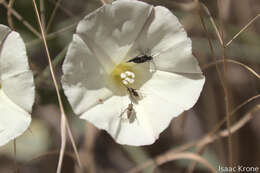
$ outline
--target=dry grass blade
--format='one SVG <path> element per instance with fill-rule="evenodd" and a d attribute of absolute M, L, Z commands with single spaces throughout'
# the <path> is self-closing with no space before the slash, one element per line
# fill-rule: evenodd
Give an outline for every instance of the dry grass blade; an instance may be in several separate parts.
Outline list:
<path fill-rule="evenodd" d="M 236 123 L 230 128 L 231 132 L 232 133 L 233 133 L 240 129 L 241 128 L 253 118 L 252 113 L 259 110 L 260 109 L 260 105 L 257 105 L 249 111 L 243 118 Z M 225 137 L 228 136 L 228 131 L 227 129 L 225 130 L 220 131 L 218 135 L 217 136 Z"/>
<path fill-rule="evenodd" d="M 8 5 L 7 12 L 7 19 L 9 27 L 13 30 L 14 30 L 14 27 L 12 18 L 11 14 L 12 16 L 11 10 L 13 6 L 15 0 L 10 0 Z"/>
<path fill-rule="evenodd" d="M 67 16 L 71 17 L 75 17 L 75 15 L 64 7 L 60 4 L 59 4 L 55 1 L 54 3 L 54 0 L 49 0 L 49 2 L 50 2 L 56 6 L 57 5 Z"/>
<path fill-rule="evenodd" d="M 197 149 L 196 154 L 201 155 L 202 155 L 206 147 L 206 145 L 200 145 L 198 144 L 196 149 L 196 151 Z M 197 164 L 197 161 L 192 161 L 190 165 L 187 170 L 187 173 L 192 173 L 194 170 Z"/>
<path fill-rule="evenodd" d="M 60 111 L 61 113 L 61 134 L 62 142 L 60 153 L 59 161 L 57 171 L 57 173 L 60 173 L 61 169 L 62 161 L 65 149 L 66 137 L 66 126 L 69 126 L 67 122 L 65 112 L 64 110 L 62 101 L 58 86 L 57 81 L 55 76 L 53 67 L 49 52 L 45 36 L 40 19 L 39 10 L 38 12 L 37 6 L 35 0 L 32 0 L 35 11 L 38 21 L 40 27 L 44 45 L 46 51 L 50 69 L 51 74 L 52 78 L 55 88 L 58 99 Z M 75 144 L 73 137 L 72 139 L 72 135 L 70 135 L 70 140 L 74 142 Z M 81 164 L 79 161 L 79 165 L 81 166 Z M 77 151 L 76 154 L 78 154 Z M 78 155 L 77 157 L 79 157 Z"/>
<path fill-rule="evenodd" d="M 38 84 L 43 80 L 49 77 L 50 73 L 50 67 L 48 66 L 43 70 L 42 71 L 42 72 L 36 76 L 35 81 L 36 84 Z M 58 65 L 64 58 L 66 54 L 68 46 L 66 46 L 54 59 L 52 62 L 53 66 L 54 67 Z"/>
<path fill-rule="evenodd" d="M 226 70 L 227 72 L 226 65 L 225 50 L 224 39 L 223 24 L 221 18 L 221 17 L 219 17 L 221 26 L 222 32 L 222 34 L 220 34 L 219 30 L 215 22 L 210 13 L 209 9 L 202 3 L 200 3 L 204 10 L 207 14 L 209 17 L 215 31 L 218 38 L 223 49 L 223 53 L 224 67 L 223 80 L 221 77 L 219 69 L 216 63 L 216 69 L 224 92 L 225 110 L 226 110 L 227 122 L 228 130 L 230 126 L 230 122 L 229 117 L 230 116 L 229 111 L 229 101 L 227 84 L 226 77 Z M 207 34 L 207 38 L 208 38 L 211 50 L 213 57 L 214 57 L 213 47 L 209 37 L 208 34 L 205 24 L 202 17 L 201 13 L 200 12 L 200 16 L 203 27 Z M 232 164 L 232 140 L 230 135 L 228 141 L 229 155 L 229 159 Z M 220 1 L 218 0 L 218 5 L 220 8 Z M 219 14 L 219 16 L 220 16 L 221 11 Z M 220 9 L 218 10 L 220 11 Z"/>
<path fill-rule="evenodd" d="M 200 3 L 206 13 L 210 19 L 210 21 L 214 29 L 219 40 L 221 45 L 224 45 L 224 43 L 218 28 L 209 10 L 205 4 L 201 2 Z"/>
<path fill-rule="evenodd" d="M 61 0 L 58 0 L 55 4 L 54 10 L 53 11 L 50 17 L 48 24 L 47 25 L 46 32 L 47 34 L 49 30 L 55 16 L 58 9 L 58 7 L 60 7 Z"/>
<path fill-rule="evenodd" d="M 14 172 L 16 173 L 20 172 L 19 171 L 17 164 L 17 152 L 16 139 L 14 139 L 13 142 L 14 156 Z"/>
<path fill-rule="evenodd" d="M 260 13 L 256 16 L 245 25 L 236 35 L 235 33 L 235 36 L 224 46 L 227 47 L 231 44 L 234 39 L 235 39 L 243 32 L 256 20 L 258 19 L 259 16 L 260 18 Z"/>
<path fill-rule="evenodd" d="M 65 149 L 66 147 L 66 122 L 65 115 L 62 115 L 61 118 L 61 146 L 60 151 L 58 164 L 56 173 L 61 173 L 62 163 L 64 156 Z"/>
<path fill-rule="evenodd" d="M 45 12 L 45 2 L 44 4 L 45 0 L 40 0 L 40 13 L 41 21 L 44 32 L 46 31 L 46 27 Z"/>
<path fill-rule="evenodd" d="M 256 77 L 259 79 L 260 79 L 260 75 L 251 68 L 248 66 L 244 64 L 237 61 L 231 59 L 227 59 L 226 62 L 239 65 L 244 68 L 251 73 Z M 217 65 L 215 64 L 220 64 L 224 63 L 224 60 L 222 59 L 220 60 L 218 60 L 214 62 L 208 64 L 203 67 L 202 68 L 203 72 L 204 71 L 211 67 Z"/>
<path fill-rule="evenodd" d="M 198 11 L 201 23 L 206 34 L 208 41 L 212 56 L 216 62 L 218 60 L 216 59 L 214 51 L 212 42 L 210 38 L 209 33 L 205 24 L 204 19 L 203 21 L 202 11 L 200 9 L 201 6 L 199 6 L 202 5 L 206 6 L 204 4 L 200 4 L 200 5 L 198 5 Z M 221 76 L 221 74 L 217 63 L 216 65 L 216 69 L 218 77 L 220 81 L 221 85 L 224 91 L 224 82 Z M 214 27 L 215 22 L 214 24 L 214 21 L 212 17 L 211 18 Z M 209 12 L 208 10 L 208 14 L 211 16 Z M 214 28 L 218 31 L 216 27 Z M 197 0 L 194 2 L 199 1 Z"/>
<path fill-rule="evenodd" d="M 209 143 L 209 141 L 212 142 L 212 139 L 216 140 L 217 138 L 215 137 L 213 138 L 214 135 L 226 121 L 227 120 L 226 118 L 228 117 L 226 117 L 220 121 L 208 134 L 198 140 L 185 144 L 182 145 L 173 150 L 171 150 L 167 152 L 156 157 L 156 158 L 160 157 L 169 153 L 176 153 L 184 151 L 194 146 Z M 155 160 L 151 159 L 150 159 L 141 164 L 136 167 L 133 168 L 126 173 L 135 173 L 139 172 L 147 167 L 148 167 L 154 164 Z M 243 107 L 249 103 L 259 98 L 260 98 L 260 94 L 259 94 L 248 99 L 239 105 L 234 109 L 230 112 L 230 116 L 232 116 Z M 219 137 L 221 137 L 220 135 Z M 223 135 L 222 137 L 224 137 Z M 223 131 L 222 132 L 223 134 Z M 234 131 L 233 132 L 234 134 Z"/>
<path fill-rule="evenodd" d="M 45 36 L 40 19 L 40 17 L 35 0 L 33 0 L 33 3 L 34 7 L 37 17 L 40 27 L 44 44 L 46 51 L 48 59 L 50 69 L 52 78 L 55 86 L 56 91 L 58 98 L 59 105 L 61 113 L 61 145 L 59 158 L 57 170 L 56 172 L 59 173 L 61 172 L 62 161 L 63 159 L 65 149 L 66 139 L 66 132 L 65 127 L 64 127 L 66 122 L 65 121 L 65 115 L 63 105 L 61 99 L 61 97 L 59 91 L 58 86 L 54 72 L 52 65 L 52 64 L 49 52 L 46 41 Z"/>
<path fill-rule="evenodd" d="M 230 129 L 230 131 L 232 134 L 239 130 L 241 128 L 253 118 L 252 115 L 252 113 L 258 111 L 260 109 L 260 105 L 258 104 L 247 112 L 245 116 L 235 123 Z M 213 142 L 218 139 L 225 137 L 228 137 L 228 129 L 226 129 L 221 131 L 216 134 L 213 135 L 209 135 L 203 139 L 200 143 L 200 145 L 207 145 Z"/>
<path fill-rule="evenodd" d="M 49 34 L 45 36 L 45 39 L 48 40 L 55 38 L 60 34 L 70 30 L 73 30 L 76 26 L 78 22 L 76 22 L 59 30 Z M 26 43 L 26 46 L 32 46 L 36 44 L 41 42 L 43 40 L 40 38 L 38 39 L 37 39 L 30 41 Z"/>
<path fill-rule="evenodd" d="M 211 164 L 206 160 L 200 156 L 196 154 L 187 152 L 184 152 L 180 153 L 170 153 L 160 157 L 156 159 L 157 166 L 159 166 L 167 162 L 181 159 L 185 159 L 196 160 L 194 161 L 198 162 L 202 164 L 206 167 L 213 173 L 217 173 L 217 172 Z"/>
<path fill-rule="evenodd" d="M 224 24 L 222 14 L 223 14 L 222 9 L 223 5 L 223 1 L 221 0 L 217 0 L 219 14 L 218 12 L 219 23 L 220 22 L 221 35 L 222 45 L 221 43 L 222 49 L 222 54 L 224 62 L 223 75 L 223 86 L 224 94 L 225 110 L 226 118 L 227 116 L 226 122 L 229 135 L 228 138 L 228 156 L 229 166 L 233 167 L 232 166 L 233 162 L 233 154 L 232 139 L 232 135 L 230 129 L 231 125 L 230 114 L 229 95 L 227 80 L 227 75 L 226 77 L 227 71 L 227 67 L 226 58 L 227 60 L 226 54 L 226 50 L 224 36 Z"/>
<path fill-rule="evenodd" d="M 41 38 L 41 34 L 35 29 L 34 29 L 32 25 L 30 25 L 26 20 L 25 21 L 23 17 L 12 8 L 10 8 L 10 12 L 20 21 L 34 34 L 39 38 Z M 5 7 L 6 8 L 8 9 L 8 5 L 4 0 L 2 3 Z"/>
<path fill-rule="evenodd" d="M 79 168 L 83 167 L 82 166 L 78 151 L 74 140 L 73 141 L 73 136 L 70 128 L 67 124 L 66 128 L 67 127 L 68 134 L 70 139 L 71 139 L 72 146 L 76 156 L 77 161 L 79 165 Z"/>
<path fill-rule="evenodd" d="M 246 113 L 246 115 L 233 125 L 232 126 L 230 129 L 230 130 L 232 134 L 239 130 L 241 128 L 249 122 L 253 118 L 252 113 L 258 111 L 260 109 L 260 105 L 256 105 L 256 106 Z M 209 136 L 202 141 L 201 142 L 197 147 L 197 154 L 202 154 L 207 145 L 213 142 L 221 137 L 225 137 L 229 136 L 229 134 L 228 129 L 226 129 L 219 132 L 219 133 L 213 136 Z M 197 161 L 193 161 L 195 162 L 192 162 L 190 166 L 189 165 L 188 173 L 192 173 L 194 170 L 197 164 Z"/>

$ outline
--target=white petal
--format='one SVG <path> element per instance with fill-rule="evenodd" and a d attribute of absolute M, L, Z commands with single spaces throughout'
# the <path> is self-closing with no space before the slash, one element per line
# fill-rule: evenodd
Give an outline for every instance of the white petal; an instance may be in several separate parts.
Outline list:
<path fill-rule="evenodd" d="M 124 58 L 138 36 L 142 29 L 150 13 L 152 6 L 142 2 L 131 0 L 118 0 L 120 1 L 115 1 L 112 5 L 110 4 L 105 5 L 87 16 L 79 23 L 77 28 L 77 32 L 91 49 L 97 54 L 99 54 L 97 58 L 101 59 L 108 64 L 118 64 Z"/>
<path fill-rule="evenodd" d="M 3 40 L 6 38 L 7 34 L 11 31 L 7 26 L 0 24 L 0 45 L 1 45 Z"/>
<path fill-rule="evenodd" d="M 144 118 L 145 118 L 140 111 L 140 118 L 137 118 L 134 122 L 130 123 L 128 119 L 123 119 L 123 115 L 121 118 L 120 116 L 125 109 L 127 108 L 130 101 L 128 96 L 120 97 L 122 96 L 114 96 L 104 102 L 104 104 L 95 106 L 86 113 L 82 114 L 81 118 L 89 121 L 99 128 L 107 131 L 117 142 L 121 144 L 134 145 L 136 146 L 152 144 L 156 139 L 151 128 Z"/>
<path fill-rule="evenodd" d="M 165 71 L 175 72 L 192 73 L 201 73 L 201 71 L 196 60 L 192 54 L 191 40 L 187 36 L 186 32 L 174 14 L 166 8 L 159 6 L 153 8 L 153 10 L 136 44 L 136 49 L 142 50 L 142 53 L 146 53 L 146 51 L 154 57 L 154 61 L 157 69 Z"/>
<path fill-rule="evenodd" d="M 200 68 L 198 62 L 191 52 L 191 43 L 186 42 L 182 42 L 182 44 L 179 44 L 178 47 L 174 47 L 160 54 L 155 58 L 154 59 L 155 67 L 156 65 L 156 69 L 164 71 L 173 72 L 179 73 L 200 74 L 202 73 Z"/>
<path fill-rule="evenodd" d="M 2 47 L 0 54 L 0 70 L 1 80 L 6 79 L 10 77 L 24 72 L 29 71 L 28 59 L 27 58 L 26 52 L 25 45 L 22 39 L 18 33 L 13 31 L 12 31 L 4 41 Z"/>
<path fill-rule="evenodd" d="M 11 140 L 17 137 L 23 133 L 28 127 L 31 121 L 31 118 L 29 114 L 11 101 L 4 93 L 1 89 L 0 92 L 0 115 L 1 113 L 0 120 L 0 146 L 1 146 L 5 144 Z"/>
<path fill-rule="evenodd" d="M 33 75 L 31 71 L 27 71 L 16 75 L 12 75 L 12 76 L 6 79 L 2 79 L 1 83 L 2 85 L 3 92 L 16 104 L 28 112 L 31 112 L 33 103 L 34 103 L 35 93 L 35 89 L 33 79 Z"/>
<path fill-rule="evenodd" d="M 63 64 L 63 72 L 64 74 L 62 78 L 62 85 L 65 93 L 73 109 L 76 114 L 80 114 L 86 111 L 91 107 L 96 105 L 96 104 L 100 103 L 100 99 L 102 100 L 106 99 L 111 96 L 111 92 L 105 88 L 105 83 L 106 75 L 103 67 L 95 56 L 81 39 L 78 35 L 74 35 L 73 40 L 69 46 L 65 60 Z"/>
<path fill-rule="evenodd" d="M 195 104 L 199 97 L 205 80 L 204 76 L 199 74 L 191 75 L 183 75 L 165 72 L 160 71 L 156 71 L 153 77 L 146 83 L 143 86 L 140 90 L 145 95 L 143 100 L 139 101 L 139 107 L 137 107 L 137 112 L 141 106 L 144 111 L 144 115 L 148 115 L 147 119 L 150 121 L 150 125 L 153 129 L 155 136 L 158 136 L 169 124 L 172 119 L 180 114 L 184 111 L 189 109 Z M 158 109 L 158 105 L 160 106 Z"/>
<path fill-rule="evenodd" d="M 31 112 L 34 99 L 34 88 L 33 77 L 32 73 L 29 69 L 28 61 L 26 53 L 25 45 L 22 39 L 19 34 L 10 30 L 7 26 L 0 25 L 0 38 L 1 42 L 0 57 L 0 82 L 1 86 L 0 95 L 0 110 L 1 114 L 0 119 L 0 145 L 3 145 L 20 135 L 27 129 L 31 121 L 31 118 L 29 112 Z"/>

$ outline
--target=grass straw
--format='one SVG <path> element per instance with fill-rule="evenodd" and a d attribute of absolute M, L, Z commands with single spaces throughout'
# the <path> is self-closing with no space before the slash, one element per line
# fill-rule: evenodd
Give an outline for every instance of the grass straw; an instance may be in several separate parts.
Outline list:
<path fill-rule="evenodd" d="M 72 134 L 69 127 L 68 123 L 66 119 L 66 115 L 64 109 L 61 97 L 58 86 L 56 78 L 54 72 L 51 59 L 50 56 L 46 40 L 45 35 L 40 19 L 40 17 L 35 0 L 32 0 L 35 11 L 38 21 L 40 27 L 44 45 L 46 52 L 50 69 L 51 74 L 52 78 L 55 88 L 58 99 L 60 111 L 61 113 L 61 145 L 59 158 L 58 165 L 56 173 L 60 173 L 61 172 L 62 162 L 63 161 L 64 153 L 66 145 L 66 125 L 67 127 L 71 134 L 69 136 L 72 143 L 73 143 L 73 147 L 75 147 L 75 143 L 73 137 L 72 139 Z M 80 167 L 81 167 L 81 162 L 76 148 L 74 148 L 74 150 L 77 156 L 77 160 Z"/>

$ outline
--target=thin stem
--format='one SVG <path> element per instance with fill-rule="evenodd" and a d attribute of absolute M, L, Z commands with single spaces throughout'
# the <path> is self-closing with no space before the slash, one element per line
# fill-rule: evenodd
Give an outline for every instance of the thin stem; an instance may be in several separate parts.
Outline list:
<path fill-rule="evenodd" d="M 260 13 L 256 16 L 250 21 L 236 34 L 235 35 L 225 46 L 226 47 L 227 47 L 231 44 L 234 39 L 235 39 L 244 31 L 257 19 L 258 19 L 259 16 L 260 18 Z"/>
<path fill-rule="evenodd" d="M 50 72 L 50 67 L 48 66 L 38 75 L 37 76 L 35 80 L 36 85 L 37 84 L 41 82 L 40 81 L 47 78 L 48 76 L 49 78 Z M 64 58 L 68 47 L 67 45 L 54 59 L 52 62 L 53 67 L 57 66 Z"/>
<path fill-rule="evenodd" d="M 55 5 L 57 4 L 60 9 L 67 15 L 70 17 L 75 17 L 75 15 L 64 7 L 62 5 L 55 2 L 52 1 L 54 0 L 50 0 L 48 1 Z"/>
<path fill-rule="evenodd" d="M 202 11 L 200 10 L 200 6 L 201 4 L 203 6 L 206 11 L 209 16 L 211 16 L 210 12 L 209 11 L 203 3 L 199 3 L 200 5 L 198 5 L 199 10 L 198 8 L 199 15 L 201 22 L 202 25 L 207 37 L 208 41 L 212 56 L 213 57 L 215 61 L 217 61 L 214 51 L 212 41 L 210 38 L 208 30 L 205 24 L 204 20 L 202 16 Z M 216 64 L 216 67 L 217 75 L 220 81 L 220 83 L 224 91 L 224 84 L 223 79 L 222 79 L 220 70 L 218 66 L 218 64 Z M 210 17 L 210 21 L 211 20 L 217 34 L 218 33 L 219 33 L 214 21 L 212 17 Z M 220 40 L 222 41 L 221 38 Z"/>
<path fill-rule="evenodd" d="M 73 30 L 76 26 L 78 22 L 76 22 L 59 30 L 49 34 L 45 36 L 45 39 L 48 40 L 55 38 L 60 34 L 70 30 Z M 29 47 L 34 45 L 42 41 L 42 39 L 40 38 L 38 39 L 37 39 L 30 41 L 26 43 L 26 46 L 30 46 Z"/>
<path fill-rule="evenodd" d="M 49 21 L 47 25 L 46 32 L 47 34 L 53 21 L 55 16 L 58 9 L 58 7 L 60 7 L 61 0 L 58 0 L 55 5 L 54 9 L 49 20 Z"/>
<path fill-rule="evenodd" d="M 202 157 L 197 154 L 196 154 L 189 152 L 184 152 L 180 153 L 169 153 L 161 157 L 156 158 L 157 167 L 158 166 L 159 166 L 167 162 L 176 160 L 185 159 L 195 160 L 200 163 L 202 164 L 210 170 L 211 172 L 216 173 L 217 173 L 217 172 L 213 166 L 206 160 Z"/>
<path fill-rule="evenodd" d="M 56 78 L 55 76 L 53 67 L 49 52 L 45 36 L 44 32 L 40 19 L 40 17 L 35 0 L 32 0 L 36 15 L 37 15 L 38 22 L 40 27 L 41 33 L 43 40 L 44 45 L 47 55 L 49 65 L 52 78 L 55 88 L 58 99 L 59 106 L 61 114 L 61 139 L 62 143 L 60 151 L 60 155 L 57 169 L 57 173 L 60 173 L 61 171 L 61 167 L 65 149 L 66 141 L 66 125 L 68 129 L 69 127 L 69 126 L 67 122 L 66 116 L 63 105 Z M 71 134 L 70 135 L 70 140 L 74 142 L 74 140 Z M 79 165 L 81 168 L 81 164 L 79 161 Z M 76 154 L 78 155 L 77 151 Z"/>
<path fill-rule="evenodd" d="M 230 136 L 229 135 L 228 129 L 227 129 L 220 131 L 218 134 L 214 135 L 209 138 L 206 139 L 197 145 L 197 154 L 202 155 L 206 147 L 209 144 L 222 137 Z M 252 113 L 258 111 L 260 109 L 260 105 L 256 105 L 255 107 L 251 109 L 248 113 L 231 127 L 230 130 L 232 134 L 241 128 L 250 121 L 253 119 Z M 197 164 L 197 161 L 193 161 L 188 170 L 188 173 L 192 173 L 195 168 Z"/>
<path fill-rule="evenodd" d="M 13 30 L 14 30 L 14 26 L 12 18 L 11 14 L 12 16 L 11 10 L 15 1 L 16 0 L 10 0 L 8 5 L 7 12 L 7 18 L 9 27 Z"/>
<path fill-rule="evenodd" d="M 14 9 L 10 8 L 10 12 L 20 21 L 34 34 L 39 38 L 41 38 L 41 34 L 35 29 L 34 29 L 32 25 L 27 22 L 19 13 L 17 13 Z M 8 9 L 8 5 L 4 0 L 2 3 L 5 7 L 6 8 Z"/>
<path fill-rule="evenodd" d="M 17 160 L 17 152 L 16 139 L 14 139 L 13 142 L 14 156 L 14 172 L 17 173 L 18 173 Z"/>
<path fill-rule="evenodd" d="M 226 63 L 229 63 L 236 64 L 242 67 L 248 71 L 252 74 L 259 79 L 260 79 L 260 75 L 258 73 L 248 66 L 242 63 L 235 60 L 230 59 L 226 59 Z M 207 70 L 209 68 L 213 66 L 216 66 L 218 64 L 224 63 L 224 60 L 222 59 L 218 60 L 215 60 L 217 61 L 208 64 L 203 67 L 202 66 L 202 71 Z"/>
<path fill-rule="evenodd" d="M 45 11 L 46 13 L 45 8 L 45 2 L 44 4 L 45 0 L 40 0 L 40 16 L 43 29 L 44 33 L 46 28 Z"/>
<path fill-rule="evenodd" d="M 221 0 L 218 0 L 217 3 L 218 3 L 219 15 L 220 25 L 221 33 L 222 45 L 221 43 L 222 49 L 222 54 L 224 62 L 223 78 L 224 86 L 223 84 L 224 92 L 225 109 L 227 120 L 227 127 L 229 135 L 228 136 L 228 153 L 229 166 L 233 167 L 232 166 L 233 162 L 232 143 L 232 138 L 230 129 L 231 123 L 229 111 L 229 96 L 227 82 L 227 75 L 226 77 L 227 71 L 226 54 L 226 50 L 224 38 L 224 26 L 223 21 L 221 15 L 222 14 L 221 9 L 222 3 L 221 5 Z"/>
<path fill-rule="evenodd" d="M 201 145 L 203 143 L 207 143 L 207 144 L 221 137 L 226 137 L 224 136 L 214 135 L 227 120 L 227 119 L 226 115 L 214 128 L 203 137 L 195 141 L 189 142 L 191 143 L 184 144 L 176 148 L 158 156 L 156 157 L 162 157 L 167 154 L 170 153 L 178 153 L 186 150 L 197 145 Z M 154 164 L 155 162 L 155 160 L 154 159 L 150 159 L 135 167 L 130 170 L 126 172 L 129 173 L 135 173 L 139 172 L 147 167 L 148 167 Z M 230 114 L 230 116 L 232 116 L 243 107 L 249 103 L 259 98 L 260 98 L 260 94 L 259 94 L 248 99 L 236 107 Z M 227 130 L 223 130 L 225 131 L 222 131 L 218 134 L 222 134 L 222 132 L 227 132 Z M 259 108 L 259 105 L 257 105 L 256 108 Z M 236 131 L 230 131 L 233 133 Z M 254 110 L 253 108 L 252 110 Z M 238 130 L 237 128 L 236 130 Z"/>
<path fill-rule="evenodd" d="M 220 41 L 220 44 L 223 45 L 224 41 L 223 43 L 223 38 L 222 38 L 218 28 L 209 10 L 205 4 L 201 2 L 200 3 L 204 10 L 206 12 L 210 19 L 210 21 L 215 31 L 219 41 Z"/>

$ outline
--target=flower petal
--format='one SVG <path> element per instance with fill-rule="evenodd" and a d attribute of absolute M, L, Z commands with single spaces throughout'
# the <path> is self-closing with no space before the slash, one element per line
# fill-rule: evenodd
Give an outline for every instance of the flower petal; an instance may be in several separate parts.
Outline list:
<path fill-rule="evenodd" d="M 97 104 L 102 100 L 106 99 L 112 95 L 110 91 L 105 88 L 106 76 L 104 69 L 97 58 L 95 54 L 92 53 L 88 47 L 84 42 L 78 35 L 74 34 L 73 36 L 73 40 L 69 46 L 65 60 L 63 64 L 63 70 L 62 85 L 65 93 L 73 109 L 76 114 L 80 114 L 86 111 L 91 107 Z"/>
<path fill-rule="evenodd" d="M 0 45 L 1 45 L 3 40 L 6 38 L 7 34 L 11 31 L 7 26 L 0 24 Z"/>
<path fill-rule="evenodd" d="M 147 52 L 154 57 L 154 61 L 158 70 L 183 73 L 201 73 L 201 71 L 196 60 L 192 54 L 191 40 L 188 38 L 186 33 L 184 29 L 177 18 L 167 9 L 161 6 L 155 6 L 153 10 L 139 38 L 136 43 L 135 48 L 141 50 L 143 54 Z"/>
<path fill-rule="evenodd" d="M 20 135 L 27 129 L 31 121 L 31 119 L 30 114 L 29 114 L 11 101 L 5 94 L 1 89 L 0 92 L 0 110 L 1 114 L 0 119 L 0 146 L 1 146 Z"/>
<path fill-rule="evenodd" d="M 149 119 L 150 125 L 153 129 L 155 136 L 158 136 L 169 124 L 172 119 L 173 118 L 179 115 L 184 111 L 189 109 L 195 104 L 198 99 L 204 84 L 205 79 L 204 76 L 199 74 L 191 75 L 186 74 L 186 75 L 177 74 L 160 71 L 156 71 L 153 77 L 143 85 L 139 92 L 144 92 L 144 98 L 139 103 L 140 107 L 137 107 L 137 111 L 142 106 L 144 111 L 145 109 L 144 115 L 148 115 L 147 119 Z M 159 110 L 157 105 L 161 105 L 160 106 Z"/>
<path fill-rule="evenodd" d="M 112 5 L 108 4 L 98 9 L 84 18 L 78 25 L 76 33 L 82 38 L 91 49 L 91 50 L 97 54 L 99 54 L 97 58 L 106 64 L 119 64 L 123 58 L 124 58 L 141 31 L 150 13 L 152 6 L 142 2 L 131 0 L 121 0 L 115 1 Z"/>
<path fill-rule="evenodd" d="M 28 112 L 31 112 L 33 103 L 34 103 L 35 93 L 35 89 L 33 79 L 33 75 L 31 71 L 27 71 L 16 75 L 13 75 L 6 79 L 2 79 L 1 83 L 2 85 L 3 92 L 16 104 Z"/>
<path fill-rule="evenodd" d="M 128 96 L 113 96 L 102 104 L 98 105 L 94 107 L 88 111 L 82 114 L 80 118 L 87 120 L 92 123 L 99 128 L 107 131 L 117 142 L 121 144 L 134 145 L 136 146 L 152 144 L 156 139 L 153 135 L 153 133 L 150 127 L 146 126 L 146 122 L 142 118 L 138 119 L 131 123 L 130 123 L 128 119 L 123 118 L 121 115 L 127 108 L 130 101 Z"/>
<path fill-rule="evenodd" d="M 24 72 L 29 71 L 29 67 L 28 62 L 25 45 L 22 39 L 18 33 L 13 31 L 7 36 L 8 37 L 4 40 L 0 54 L 0 70 L 1 80 L 6 79 L 10 77 Z"/>

